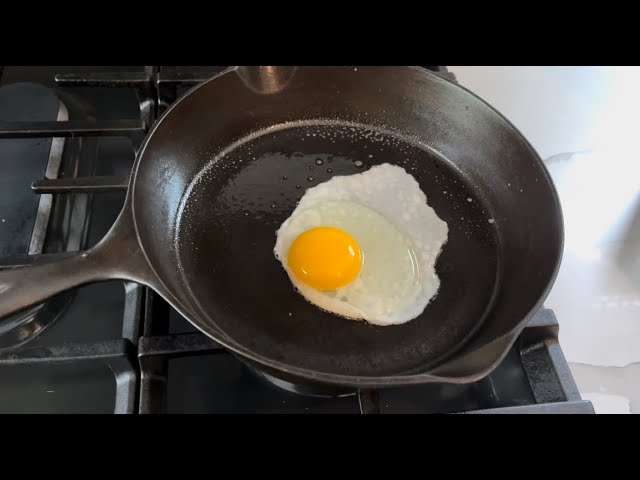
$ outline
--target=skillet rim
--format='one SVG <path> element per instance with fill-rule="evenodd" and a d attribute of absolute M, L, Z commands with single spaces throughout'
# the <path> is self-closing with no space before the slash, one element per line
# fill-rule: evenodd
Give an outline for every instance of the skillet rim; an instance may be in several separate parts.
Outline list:
<path fill-rule="evenodd" d="M 204 311 L 199 315 L 189 311 L 167 286 L 149 259 L 139 232 L 135 210 L 135 190 L 141 161 L 145 154 L 149 142 L 168 115 L 188 97 L 201 88 L 225 75 L 236 73 L 240 67 L 234 66 L 226 69 L 192 88 L 170 106 L 158 119 L 146 136 L 137 154 L 129 184 L 126 202 L 131 210 L 132 221 L 139 248 L 154 276 L 148 286 L 153 289 L 200 331 L 234 353 L 264 367 L 313 382 L 318 382 L 342 386 L 371 387 L 413 385 L 438 382 L 458 384 L 469 383 L 482 379 L 494 370 L 507 354 L 530 319 L 542 306 L 555 282 L 562 262 L 565 241 L 564 220 L 560 199 L 552 178 L 541 157 L 521 131 L 498 110 L 472 91 L 452 80 L 418 66 L 393 66 L 393 68 L 412 70 L 431 77 L 435 81 L 445 82 L 456 88 L 461 89 L 495 113 L 524 143 L 551 189 L 551 200 L 557 215 L 559 240 L 553 269 L 539 298 L 518 323 L 507 332 L 477 349 L 457 357 L 450 357 L 442 363 L 434 365 L 429 372 L 406 375 L 371 376 L 347 375 L 322 372 L 294 366 L 265 357 L 239 344 L 225 334 L 223 329 L 210 327 L 209 322 L 193 321 L 201 315 L 208 318 Z M 501 344 L 501 353 L 488 366 L 475 373 L 458 376 L 430 374 L 447 366 L 448 362 L 470 355 L 480 349 Z M 351 68 L 346 66 L 335 66 L 327 68 Z"/>

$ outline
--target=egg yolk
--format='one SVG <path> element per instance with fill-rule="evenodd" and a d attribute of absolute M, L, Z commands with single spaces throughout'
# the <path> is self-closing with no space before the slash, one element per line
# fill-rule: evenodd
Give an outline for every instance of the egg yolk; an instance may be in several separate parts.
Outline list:
<path fill-rule="evenodd" d="M 302 282 L 309 286 L 321 291 L 332 290 L 345 286 L 355 279 L 359 272 L 362 264 L 362 256 L 359 246 L 352 236 L 339 228 L 322 226 L 308 230 L 299 235 L 292 244 L 288 252 L 287 263 L 293 274 Z"/>

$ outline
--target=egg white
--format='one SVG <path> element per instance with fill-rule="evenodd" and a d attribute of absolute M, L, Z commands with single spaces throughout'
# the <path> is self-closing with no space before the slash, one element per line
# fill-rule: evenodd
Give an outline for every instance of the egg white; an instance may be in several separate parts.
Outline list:
<path fill-rule="evenodd" d="M 350 319 L 362 319 L 377 325 L 402 324 L 419 316 L 438 291 L 440 282 L 435 270 L 435 263 L 448 236 L 448 226 L 427 203 L 426 195 L 422 192 L 416 180 L 401 167 L 383 163 L 359 174 L 335 177 L 306 191 L 297 207 L 276 233 L 275 255 L 281 262 L 295 288 L 310 302 L 322 309 Z M 334 226 L 347 232 L 359 243 L 364 259 L 362 267 L 356 279 L 345 287 L 332 291 L 319 291 L 301 282 L 292 274 L 286 262 L 289 247 L 298 235 L 311 228 L 319 226 Z"/>

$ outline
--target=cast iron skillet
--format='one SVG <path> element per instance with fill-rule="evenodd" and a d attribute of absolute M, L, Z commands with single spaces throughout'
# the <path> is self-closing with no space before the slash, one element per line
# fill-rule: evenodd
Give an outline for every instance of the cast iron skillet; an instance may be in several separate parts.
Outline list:
<path fill-rule="evenodd" d="M 124 207 L 113 228 L 96 247 L 61 260 L 47 261 L 46 256 L 31 266 L 0 272 L 0 318 L 78 285 L 109 279 L 128 279 L 152 287 L 195 326 L 237 354 L 244 361 L 278 377 L 352 387 L 401 385 L 434 382 L 469 383 L 489 373 L 506 353 L 525 324 L 545 298 L 557 272 L 562 252 L 563 226 L 558 198 L 547 170 L 527 141 L 506 119 L 472 93 L 428 71 L 413 67 L 234 67 L 194 88 L 168 110 L 148 135 L 137 158 Z M 449 227 L 449 239 L 436 265 L 442 283 L 438 294 L 419 318 L 400 326 L 378 327 L 362 322 L 348 321 L 319 310 L 296 293 L 273 252 L 277 227 L 289 216 L 305 189 L 335 175 L 359 173 L 382 161 L 400 165 L 416 178 L 432 206 Z"/>

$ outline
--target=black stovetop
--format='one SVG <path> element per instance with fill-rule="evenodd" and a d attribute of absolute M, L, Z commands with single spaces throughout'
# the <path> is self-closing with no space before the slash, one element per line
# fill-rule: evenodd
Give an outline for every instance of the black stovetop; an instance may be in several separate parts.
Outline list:
<path fill-rule="evenodd" d="M 18 412 L 121 413 L 581 413 L 594 413 L 590 403 L 581 399 L 557 340 L 558 324 L 551 310 L 541 309 L 499 367 L 485 379 L 468 385 L 433 385 L 359 392 L 341 398 L 321 398 L 291 393 L 270 384 L 213 341 L 202 334 L 150 290 L 136 284 L 115 281 L 86 286 L 61 295 L 39 307 L 0 323 L 0 413 Z M 109 229 L 123 204 L 127 180 L 139 145 L 157 116 L 187 89 L 227 67 L 0 67 L 0 269 L 29 262 L 27 255 L 78 250 L 93 246 Z M 449 76 L 444 67 L 425 67 Z"/>

